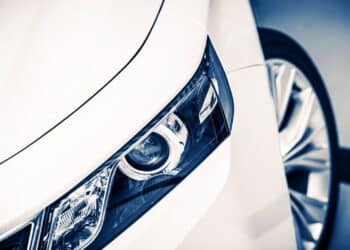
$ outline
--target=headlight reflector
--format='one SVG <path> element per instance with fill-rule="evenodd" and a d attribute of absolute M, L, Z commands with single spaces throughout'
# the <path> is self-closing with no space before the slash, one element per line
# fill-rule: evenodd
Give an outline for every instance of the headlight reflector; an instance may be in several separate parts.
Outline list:
<path fill-rule="evenodd" d="M 107 197 L 111 186 L 111 181 L 114 175 L 115 168 L 111 165 L 100 171 L 94 176 L 76 189 L 67 196 L 51 207 L 52 211 L 51 227 L 46 241 L 49 249 L 77 249 L 83 248 L 89 244 L 95 237 L 99 230 L 103 220 L 107 201 Z"/>

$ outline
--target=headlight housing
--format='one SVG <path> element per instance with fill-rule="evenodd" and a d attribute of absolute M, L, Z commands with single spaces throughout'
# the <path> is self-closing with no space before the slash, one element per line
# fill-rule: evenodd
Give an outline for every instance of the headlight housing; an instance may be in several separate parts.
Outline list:
<path fill-rule="evenodd" d="M 173 188 L 207 157 L 230 133 L 233 119 L 233 98 L 225 74 L 209 40 L 202 62 L 191 80 L 186 86 L 150 123 L 87 178 L 60 199 L 44 210 L 45 216 L 42 229 L 40 248 L 47 249 L 78 249 L 87 248 L 98 249 L 106 245 L 150 208 Z"/>

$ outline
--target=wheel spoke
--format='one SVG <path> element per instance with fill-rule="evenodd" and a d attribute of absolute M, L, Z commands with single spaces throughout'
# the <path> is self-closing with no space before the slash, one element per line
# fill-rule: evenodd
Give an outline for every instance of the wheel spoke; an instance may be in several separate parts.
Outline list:
<path fill-rule="evenodd" d="M 295 70 L 294 68 L 289 66 L 290 65 L 283 64 L 285 65 L 280 66 L 276 79 L 276 90 L 277 112 L 277 117 L 280 125 L 282 122 L 286 112 L 288 103 L 290 98 L 292 94 L 292 89 L 294 81 L 295 75 Z"/>
<path fill-rule="evenodd" d="M 276 76 L 276 72 L 278 72 L 279 67 L 271 65 L 272 66 L 267 67 L 269 76 L 270 90 L 273 102 L 275 106 L 276 107 L 277 107 L 277 97 Z M 278 120 L 277 110 L 278 109 L 275 109 L 276 117 Z"/>
<path fill-rule="evenodd" d="M 317 145 L 320 138 L 321 137 L 325 137 L 325 128 L 324 126 L 316 129 L 309 129 L 305 132 L 304 136 L 296 145 L 283 155 L 283 160 L 286 161 L 293 158 L 297 155 L 301 153 L 307 147 L 311 144 Z M 320 146 L 324 146 L 322 143 Z"/>
<path fill-rule="evenodd" d="M 310 88 L 305 90 L 298 95 L 297 101 L 293 112 L 289 120 L 286 128 L 282 130 L 280 134 L 281 146 L 282 154 L 284 155 L 294 147 L 295 147 L 304 135 L 308 127 L 308 123 L 310 119 L 315 101 L 315 96 Z"/>
<path fill-rule="evenodd" d="M 316 172 L 320 172 L 328 170 L 321 164 L 316 163 L 311 161 L 303 161 L 295 164 L 289 163 L 286 166 L 286 174 L 289 174 L 295 171 L 301 171 Z"/>
<path fill-rule="evenodd" d="M 285 164 L 286 173 L 289 173 L 296 170 L 302 170 L 310 172 L 316 172 L 325 171 L 329 169 L 329 159 L 328 155 L 329 155 L 328 149 L 316 149 L 312 150 L 292 159 L 288 160 Z"/>
<path fill-rule="evenodd" d="M 315 240 L 311 232 L 308 224 L 302 213 L 298 207 L 293 203 L 291 203 L 292 209 L 293 214 L 296 220 L 296 221 L 298 228 L 300 234 L 304 241 L 305 240 L 314 242 Z"/>
<path fill-rule="evenodd" d="M 310 224 L 312 223 L 323 222 L 325 215 L 327 203 L 308 196 L 299 192 L 292 190 L 290 192 L 291 198 L 292 200 L 302 213 L 307 222 Z"/>

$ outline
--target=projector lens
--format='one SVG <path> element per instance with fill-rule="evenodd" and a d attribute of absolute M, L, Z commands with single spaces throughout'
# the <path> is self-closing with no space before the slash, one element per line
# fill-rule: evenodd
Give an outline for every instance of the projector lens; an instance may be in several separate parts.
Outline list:
<path fill-rule="evenodd" d="M 160 135 L 156 133 L 151 133 L 147 138 L 137 145 L 126 155 L 126 159 L 130 165 L 139 170 L 144 171 L 152 171 L 156 170 L 160 167 L 162 167 L 167 160 L 169 156 L 169 146 L 165 139 Z"/>

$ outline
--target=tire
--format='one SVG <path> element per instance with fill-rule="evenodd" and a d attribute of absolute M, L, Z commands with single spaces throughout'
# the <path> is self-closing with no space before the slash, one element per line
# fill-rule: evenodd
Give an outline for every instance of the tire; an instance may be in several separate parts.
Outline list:
<path fill-rule="evenodd" d="M 259 29 L 259 34 L 264 55 L 266 61 L 276 58 L 284 60 L 296 66 L 301 71 L 311 84 L 312 89 L 315 93 L 322 110 L 326 123 L 326 128 L 328 137 L 330 156 L 330 180 L 328 202 L 328 208 L 320 237 L 315 247 L 317 249 L 327 249 L 329 244 L 330 235 L 331 235 L 336 208 L 338 192 L 338 177 L 336 165 L 338 146 L 337 134 L 335 121 L 329 97 L 321 77 L 317 69 L 305 51 L 292 39 L 282 33 L 267 29 Z M 304 249 L 303 248 L 298 242 L 298 248 Z"/>

